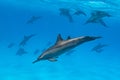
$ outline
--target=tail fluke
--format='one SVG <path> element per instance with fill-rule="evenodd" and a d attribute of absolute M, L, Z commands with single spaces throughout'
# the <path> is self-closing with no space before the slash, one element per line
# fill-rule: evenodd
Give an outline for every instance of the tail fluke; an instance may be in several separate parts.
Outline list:
<path fill-rule="evenodd" d="M 100 18 L 99 23 L 105 27 L 107 27 L 108 29 L 108 27 L 105 22 L 101 19 Z"/>

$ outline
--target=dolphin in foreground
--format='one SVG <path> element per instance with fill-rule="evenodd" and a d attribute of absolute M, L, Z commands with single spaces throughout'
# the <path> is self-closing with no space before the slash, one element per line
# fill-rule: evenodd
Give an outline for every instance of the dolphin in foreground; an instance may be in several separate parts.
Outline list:
<path fill-rule="evenodd" d="M 57 61 L 56 57 L 57 58 L 64 53 L 70 50 L 83 43 L 86 42 L 94 40 L 101 38 L 102 37 L 97 36 L 99 37 L 89 36 L 85 36 L 74 38 L 70 38 L 69 36 L 67 40 L 63 40 L 63 39 L 59 33 L 55 44 L 42 53 L 37 59 L 38 60 L 36 60 L 32 63 L 35 63 L 42 60 L 48 60 L 52 62 L 53 62 Z"/>

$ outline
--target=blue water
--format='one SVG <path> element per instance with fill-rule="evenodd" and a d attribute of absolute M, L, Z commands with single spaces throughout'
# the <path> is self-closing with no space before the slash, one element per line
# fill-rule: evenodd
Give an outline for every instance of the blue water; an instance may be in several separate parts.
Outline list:
<path fill-rule="evenodd" d="M 120 0 L 115 0 L 113 1 L 109 0 L 0 0 L 0 58 L 0 80 L 120 80 L 120 44 Z M 70 55 L 62 54 L 64 55 L 59 56 L 58 61 L 54 62 L 47 61 L 41 61 L 35 64 L 31 63 L 42 53 L 43 49 L 47 49 L 48 48 L 55 43 L 58 34 L 61 34 L 64 39 L 66 39 L 68 35 L 69 36 L 73 38 L 81 36 L 102 36 L 103 38 L 82 44 L 75 48 L 73 53 L 70 53 Z M 90 17 L 90 13 L 94 10 L 100 10 L 107 11 L 110 15 L 111 13 L 112 17 L 105 17 L 104 19 L 105 23 L 110 27 L 107 28 L 97 23 L 89 24 L 84 25 L 85 21 Z M 69 22 L 68 19 L 63 16 L 60 16 L 59 8 L 67 8 L 71 9 L 71 12 L 78 8 L 85 12 L 88 16 L 81 15 L 77 16 L 73 16 L 74 22 L 72 23 Z M 37 35 L 32 38 L 31 38 L 23 48 L 27 51 L 27 54 L 21 55 L 23 56 L 16 55 L 16 53 L 20 47 L 19 44 L 24 37 L 24 35 L 32 35 L 30 34 L 35 34 Z M 98 44 L 98 43 L 107 44 L 108 44 L 101 53 L 98 53 L 94 51 L 91 51 L 92 48 Z M 26 22 L 33 16 L 41 16 L 41 18 L 37 20 L 32 24 L 26 24 Z M 10 49 L 9 47 L 8 49 L 8 45 L 13 43 L 13 44 Z M 39 52 L 34 54 L 35 50 L 38 50 L 39 48 Z"/>

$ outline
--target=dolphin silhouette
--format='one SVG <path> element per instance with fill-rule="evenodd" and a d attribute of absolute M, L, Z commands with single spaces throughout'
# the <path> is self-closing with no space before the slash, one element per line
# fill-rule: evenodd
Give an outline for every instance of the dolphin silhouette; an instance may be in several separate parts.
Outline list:
<path fill-rule="evenodd" d="M 95 51 L 99 53 L 101 53 L 102 52 L 104 47 L 109 46 L 106 44 L 102 44 L 100 43 L 98 44 L 94 47 L 93 47 L 91 51 Z"/>
<path fill-rule="evenodd" d="M 73 22 L 73 19 L 71 13 L 70 15 L 70 10 L 66 8 L 60 8 L 59 11 L 60 11 L 60 15 L 62 15 L 68 18 L 69 20 L 69 22 Z"/>
<path fill-rule="evenodd" d="M 104 17 L 110 17 L 112 16 L 108 13 L 104 11 L 100 11 L 96 10 L 97 11 L 92 12 L 90 18 L 88 18 L 88 19 L 85 23 L 85 24 L 92 23 L 99 23 L 105 27 L 108 27 L 104 21 L 103 20 Z"/>
<path fill-rule="evenodd" d="M 24 39 L 20 42 L 19 46 L 25 46 L 28 41 L 29 40 L 37 34 L 32 34 L 28 36 L 24 36 Z"/>
<path fill-rule="evenodd" d="M 32 16 L 27 22 L 27 24 L 34 24 L 32 23 L 40 19 L 42 17 L 40 16 Z"/>

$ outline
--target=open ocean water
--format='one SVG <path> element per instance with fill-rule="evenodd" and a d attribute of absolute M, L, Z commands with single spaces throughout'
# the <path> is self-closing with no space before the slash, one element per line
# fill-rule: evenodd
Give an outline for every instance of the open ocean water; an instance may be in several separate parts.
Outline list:
<path fill-rule="evenodd" d="M 0 0 L 0 80 L 120 80 L 120 0 Z M 36 60 L 41 53 L 51 46 L 55 44 L 56 40 L 58 34 L 60 34 L 65 41 L 69 35 L 72 38 L 83 36 L 101 36 L 102 38 L 92 41 L 84 43 L 79 45 L 73 49 L 59 56 L 55 62 L 47 61 L 49 60 L 40 61 L 34 64 L 32 62 Z"/>

